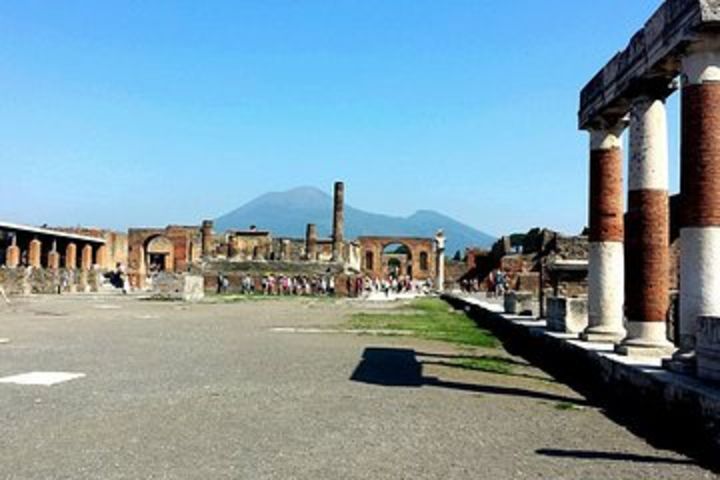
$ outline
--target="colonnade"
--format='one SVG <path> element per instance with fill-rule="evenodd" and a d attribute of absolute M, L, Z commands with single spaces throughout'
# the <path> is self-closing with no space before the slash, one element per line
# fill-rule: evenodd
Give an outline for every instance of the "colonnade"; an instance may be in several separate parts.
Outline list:
<path fill-rule="evenodd" d="M 37 236 L 31 238 L 24 247 L 19 245 L 17 233 L 11 236 L 11 244 L 6 248 L 5 259 L 5 265 L 8 269 L 26 265 L 35 268 L 47 268 L 53 270 L 63 268 L 71 270 L 79 269 L 88 271 L 99 265 L 107 264 L 108 253 L 107 246 L 102 244 L 68 242 L 65 246 L 64 255 L 59 251 L 57 239 L 50 239 L 50 250 L 43 256 L 43 241 Z"/>
<path fill-rule="evenodd" d="M 667 321 L 669 308 L 670 240 L 668 185 L 668 137 L 666 99 L 672 93 L 671 82 L 666 79 L 638 79 L 634 84 L 628 112 L 600 114 L 585 126 L 590 134 L 590 191 L 589 220 L 590 236 L 588 302 L 589 325 L 581 338 L 587 340 L 617 343 L 616 351 L 625 354 L 663 354 L 673 351 L 674 347 L 667 339 Z M 694 358 L 698 316 L 720 316 L 720 40 L 703 36 L 685 51 L 681 59 L 681 181 L 679 331 L 675 361 L 682 362 Z M 623 158 L 621 135 L 629 127 L 627 215 L 623 208 Z"/>

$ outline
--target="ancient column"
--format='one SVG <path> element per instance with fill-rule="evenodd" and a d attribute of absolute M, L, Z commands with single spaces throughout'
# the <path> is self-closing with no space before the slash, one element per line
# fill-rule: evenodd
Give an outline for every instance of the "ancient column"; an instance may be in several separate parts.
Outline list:
<path fill-rule="evenodd" d="M 283 252 L 283 259 L 287 262 L 292 261 L 292 244 L 289 239 L 284 239 L 283 242 L 282 246 Z"/>
<path fill-rule="evenodd" d="M 91 244 L 87 244 L 82 248 L 81 255 L 81 269 L 86 271 L 91 269 L 93 264 L 93 249 Z"/>
<path fill-rule="evenodd" d="M 39 239 L 35 238 L 30 241 L 28 251 L 28 266 L 35 268 L 42 268 L 41 254 L 42 250 L 42 245 Z"/>
<path fill-rule="evenodd" d="M 17 235 L 13 233 L 11 244 L 6 251 L 6 266 L 9 268 L 17 268 L 20 263 L 21 251 L 17 244 Z"/>
<path fill-rule="evenodd" d="M 660 95 L 644 94 L 634 100 L 631 111 L 630 127 L 628 179 L 628 207 L 625 229 L 625 309 L 627 336 L 616 349 L 618 353 L 632 355 L 662 355 L 671 353 L 675 347 L 667 340 L 667 325 L 666 321 L 669 305 L 670 246 L 668 180 L 668 148 L 666 108 L 664 100 L 666 92 L 660 91 Z"/>
<path fill-rule="evenodd" d="M 76 269 L 77 263 L 77 248 L 76 244 L 71 242 L 67 245 L 66 249 L 65 260 L 65 269 L 72 270 Z"/>
<path fill-rule="evenodd" d="M 332 243 L 332 260 L 338 262 L 343 261 L 344 231 L 344 182 L 336 182 L 334 188 L 334 202 Z"/>
<path fill-rule="evenodd" d="M 317 228 L 315 224 L 308 224 L 306 231 L 306 256 L 309 261 L 317 261 Z"/>
<path fill-rule="evenodd" d="M 624 338 L 623 315 L 624 278 L 623 273 L 623 200 L 621 136 L 626 124 L 621 121 L 596 126 L 590 130 L 590 154 L 589 239 L 588 312 L 588 327 L 582 335 L 585 341 L 616 342 Z"/>
<path fill-rule="evenodd" d="M 52 270 L 58 270 L 60 267 L 60 255 L 57 249 L 57 241 L 53 239 L 52 248 L 48 255 L 48 268 Z"/>
<path fill-rule="evenodd" d="M 202 237 L 202 257 L 206 258 L 213 255 L 214 247 L 214 239 L 213 228 L 214 224 L 212 220 L 204 220 L 202 223 L 201 235 Z"/>
<path fill-rule="evenodd" d="M 680 321 L 679 350 L 674 357 L 674 361 L 690 365 L 694 362 L 698 316 L 720 316 L 720 100 L 720 39 L 702 41 L 692 46 L 682 60 L 683 77 L 682 100 L 681 161 L 681 193 L 682 215 L 680 229 Z"/>
<path fill-rule="evenodd" d="M 108 245 L 104 244 L 99 246 L 96 255 L 96 265 L 100 268 L 104 270 L 108 270 L 113 268 L 115 266 L 109 265 Z"/>
<path fill-rule="evenodd" d="M 444 234 L 441 229 L 436 235 L 437 259 L 437 275 L 436 280 L 437 286 L 437 290 L 441 292 L 444 291 L 445 283 L 445 244 L 446 240 Z"/>

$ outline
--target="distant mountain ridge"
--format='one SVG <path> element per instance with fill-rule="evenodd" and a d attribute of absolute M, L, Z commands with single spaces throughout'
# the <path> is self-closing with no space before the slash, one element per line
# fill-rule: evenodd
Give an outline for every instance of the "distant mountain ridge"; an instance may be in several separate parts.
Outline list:
<path fill-rule="evenodd" d="M 276 236 L 304 238 L 307 223 L 316 223 L 320 237 L 329 237 L 332 230 L 332 218 L 333 200 L 331 196 L 316 187 L 300 187 L 283 192 L 273 192 L 262 195 L 215 220 L 216 230 L 245 229 L 254 224 L 260 229 L 269 230 Z M 347 239 L 370 235 L 434 237 L 438 229 L 443 229 L 447 237 L 447 253 L 452 256 L 457 250 L 463 251 L 467 247 L 475 246 L 488 247 L 495 241 L 494 237 L 435 211 L 427 210 L 420 210 L 408 217 L 399 217 L 367 212 L 345 204 L 345 235 Z"/>

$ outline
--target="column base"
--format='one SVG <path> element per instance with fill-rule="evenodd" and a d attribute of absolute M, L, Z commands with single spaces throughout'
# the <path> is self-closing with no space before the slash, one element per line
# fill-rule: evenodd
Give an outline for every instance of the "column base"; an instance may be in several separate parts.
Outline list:
<path fill-rule="evenodd" d="M 622 355 L 633 356 L 660 357 L 666 357 L 671 355 L 676 349 L 674 345 L 667 339 L 667 326 L 665 322 L 648 322 L 628 321 L 627 326 L 628 336 L 615 348 L 615 352 Z"/>
<path fill-rule="evenodd" d="M 624 338 L 625 334 L 624 332 L 607 332 L 587 330 L 580 335 L 580 339 L 585 342 L 602 343 L 618 343 Z"/>
<path fill-rule="evenodd" d="M 626 356 L 635 357 L 670 357 L 676 349 L 674 345 L 670 344 L 666 345 L 636 345 L 623 343 L 615 347 L 615 353 Z"/>
<path fill-rule="evenodd" d="M 681 374 L 695 376 L 697 373 L 697 360 L 695 351 L 685 352 L 678 351 L 671 357 L 673 358 L 664 359 L 662 363 L 663 368 L 672 372 Z"/>

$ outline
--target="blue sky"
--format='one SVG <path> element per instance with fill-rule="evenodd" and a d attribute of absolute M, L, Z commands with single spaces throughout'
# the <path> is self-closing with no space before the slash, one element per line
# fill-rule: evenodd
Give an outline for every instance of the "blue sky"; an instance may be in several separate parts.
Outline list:
<path fill-rule="evenodd" d="M 442 0 L 375 0 L 81 1 L 9 0 L 0 3 L 0 218 L 19 222 L 113 227 L 191 223 L 220 215 L 265 192 L 312 184 L 329 191 L 335 178 L 347 181 L 347 201 L 356 207 L 382 213 L 408 215 L 418 209 L 435 209 L 495 235 L 541 225 L 576 233 L 586 222 L 587 137 L 575 128 L 579 89 L 630 37 L 659 5 L 661 0 Z M 677 187 L 677 141 L 672 138 L 672 189 Z M 670 112 L 672 128 L 676 128 L 677 100 L 672 99 Z"/>

